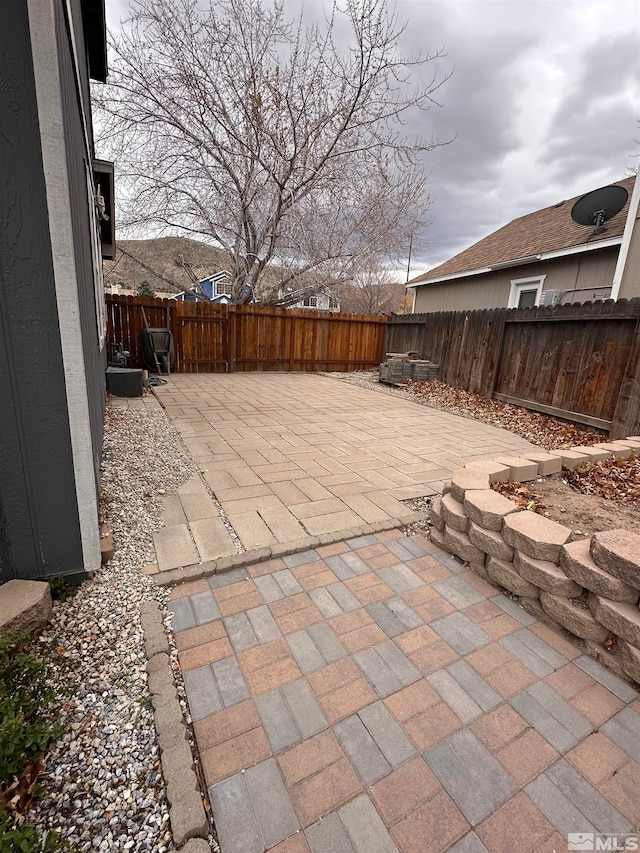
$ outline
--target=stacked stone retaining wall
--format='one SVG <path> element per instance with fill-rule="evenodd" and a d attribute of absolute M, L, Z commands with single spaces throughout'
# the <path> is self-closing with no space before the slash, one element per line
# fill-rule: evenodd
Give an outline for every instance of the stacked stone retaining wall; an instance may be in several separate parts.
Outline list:
<path fill-rule="evenodd" d="M 468 563 L 471 569 L 516 596 L 525 610 L 571 636 L 580 649 L 636 683 L 640 682 L 640 534 L 631 531 L 617 530 L 595 533 L 590 540 L 570 541 L 572 531 L 561 524 L 519 506 L 491 488 L 491 482 L 513 480 L 521 482 L 561 472 L 563 466 L 572 469 L 586 462 L 640 453 L 640 437 L 635 437 L 590 447 L 577 447 L 552 453 L 537 451 L 521 457 L 502 457 L 489 461 L 475 461 L 456 472 L 440 498 L 435 499 L 430 510 L 433 542 Z"/>

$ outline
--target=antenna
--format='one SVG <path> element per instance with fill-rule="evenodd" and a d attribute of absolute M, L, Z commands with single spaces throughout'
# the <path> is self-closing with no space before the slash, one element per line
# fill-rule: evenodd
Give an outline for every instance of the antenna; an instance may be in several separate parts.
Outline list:
<path fill-rule="evenodd" d="M 604 223 L 621 211 L 628 199 L 628 192 L 624 187 L 617 185 L 610 185 L 590 192 L 581 197 L 574 205 L 571 212 L 572 219 L 578 224 L 586 226 L 594 225 L 594 230 L 590 236 L 594 236 L 604 231 Z"/>

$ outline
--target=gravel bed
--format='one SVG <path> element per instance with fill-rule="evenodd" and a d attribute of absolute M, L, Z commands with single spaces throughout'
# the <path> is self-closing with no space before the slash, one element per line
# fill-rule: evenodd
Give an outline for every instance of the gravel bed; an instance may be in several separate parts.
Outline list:
<path fill-rule="evenodd" d="M 138 571 L 153 558 L 151 533 L 160 528 L 161 494 L 176 490 L 196 469 L 162 411 L 118 408 L 107 405 L 103 451 L 101 504 L 102 520 L 114 528 L 115 557 L 65 602 L 54 602 L 54 618 L 39 639 L 44 644 L 55 640 L 54 682 L 72 681 L 73 695 L 62 702 L 62 713 L 66 731 L 48 756 L 41 780 L 44 794 L 27 818 L 41 830 L 56 829 L 80 851 L 167 851 L 173 849 L 167 803 L 146 676 L 146 661 L 139 615 L 139 602 L 152 598 L 165 605 L 167 593 Z"/>

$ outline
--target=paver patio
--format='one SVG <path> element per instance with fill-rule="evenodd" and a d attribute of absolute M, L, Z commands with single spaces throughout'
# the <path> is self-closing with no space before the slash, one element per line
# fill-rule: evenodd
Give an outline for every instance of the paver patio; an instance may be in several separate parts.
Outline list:
<path fill-rule="evenodd" d="M 207 492 L 209 486 L 246 549 L 289 542 L 311 535 L 344 531 L 362 524 L 401 518 L 410 512 L 401 500 L 438 493 L 455 470 L 471 460 L 518 454 L 533 447 L 527 441 L 495 427 L 358 387 L 324 376 L 305 374 L 248 373 L 231 375 L 209 374 L 171 376 L 169 384 L 155 390 L 201 470 L 204 481 L 196 476 L 175 495 L 165 498 L 165 528 L 154 537 L 160 570 L 232 554 L 236 550 Z"/>
<path fill-rule="evenodd" d="M 400 853 L 566 851 L 568 832 L 632 833 L 640 818 L 640 703 L 636 691 L 520 608 L 496 589 L 420 536 L 409 538 L 390 530 L 251 566 L 173 588 L 170 599 L 175 637 L 202 764 L 223 853 L 351 853 Z"/>

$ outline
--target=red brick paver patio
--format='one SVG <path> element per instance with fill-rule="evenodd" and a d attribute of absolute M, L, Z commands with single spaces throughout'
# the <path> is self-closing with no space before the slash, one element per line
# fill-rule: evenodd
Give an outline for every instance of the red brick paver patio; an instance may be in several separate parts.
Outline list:
<path fill-rule="evenodd" d="M 393 531 L 324 547 L 180 586 L 171 592 L 176 642 L 222 853 L 351 853 L 400 853 L 566 851 L 568 832 L 632 834 L 640 818 L 640 704 L 635 690 L 532 617 L 492 586 L 424 539 Z"/>

